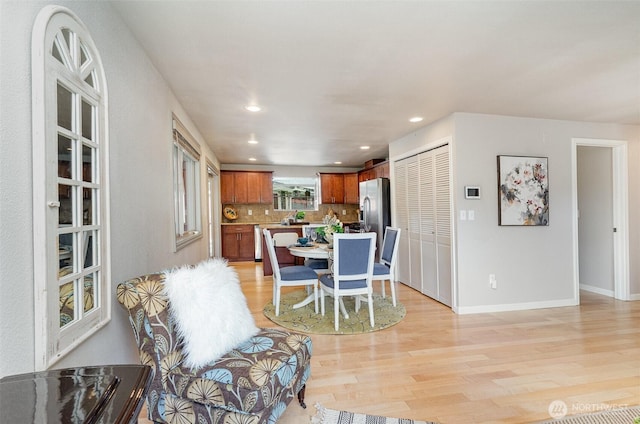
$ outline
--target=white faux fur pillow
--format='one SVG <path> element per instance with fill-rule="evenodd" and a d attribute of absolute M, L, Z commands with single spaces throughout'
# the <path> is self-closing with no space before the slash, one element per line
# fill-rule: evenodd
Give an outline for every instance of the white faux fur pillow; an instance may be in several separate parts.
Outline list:
<path fill-rule="evenodd" d="M 235 270 L 228 266 L 226 259 L 214 258 L 200 263 L 194 267 L 182 267 L 165 273 L 165 292 L 170 302 L 170 311 L 176 323 L 178 336 L 184 341 L 185 365 L 193 369 L 203 366 L 215 360 L 255 335 L 259 331 L 249 310 Z"/>

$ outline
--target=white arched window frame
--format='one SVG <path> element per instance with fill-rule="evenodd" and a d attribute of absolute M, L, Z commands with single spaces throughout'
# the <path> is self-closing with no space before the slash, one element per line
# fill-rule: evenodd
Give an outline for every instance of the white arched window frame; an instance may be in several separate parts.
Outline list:
<path fill-rule="evenodd" d="M 109 247 L 107 96 L 105 76 L 100 56 L 87 28 L 73 12 L 61 6 L 47 6 L 37 15 L 32 36 L 33 182 L 34 294 L 35 328 L 35 370 L 46 369 L 106 324 L 110 320 L 111 300 L 109 295 L 110 267 Z"/>

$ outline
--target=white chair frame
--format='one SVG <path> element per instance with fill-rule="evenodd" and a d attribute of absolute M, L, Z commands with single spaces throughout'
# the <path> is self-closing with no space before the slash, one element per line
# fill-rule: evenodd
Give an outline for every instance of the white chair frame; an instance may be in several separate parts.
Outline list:
<path fill-rule="evenodd" d="M 390 289 L 392 296 L 392 301 L 394 308 L 397 304 L 396 289 L 396 282 L 395 275 L 397 259 L 397 253 L 399 245 L 401 229 L 387 226 L 385 229 L 384 237 L 382 246 L 382 250 L 380 253 L 380 260 L 377 262 L 389 268 L 389 272 L 385 274 L 373 274 L 373 281 L 381 281 L 381 294 L 384 299 L 386 296 L 385 288 L 387 279 L 389 281 Z M 388 235 L 390 231 L 395 231 L 396 233 L 395 241 L 392 248 L 390 258 L 386 254 L 386 246 L 389 241 Z"/>
<path fill-rule="evenodd" d="M 359 306 L 358 301 L 360 295 L 366 295 L 368 304 L 370 323 L 372 329 L 375 325 L 374 318 L 372 292 L 372 287 L 373 265 L 375 260 L 376 240 L 376 233 L 334 233 L 334 238 L 333 243 L 334 247 L 333 258 L 333 287 L 325 284 L 322 279 L 331 278 L 328 274 L 319 278 L 320 292 L 321 314 L 325 315 L 325 295 L 328 294 L 334 298 L 334 327 L 337 332 L 339 329 L 339 311 L 341 309 L 347 320 L 349 317 L 341 301 L 341 297 L 346 296 L 354 296 L 356 299 L 356 306 Z M 340 273 L 341 269 L 340 258 L 341 241 L 345 239 L 369 239 L 369 246 L 367 271 L 363 273 L 346 275 Z M 349 281 L 360 280 L 366 280 L 366 287 L 347 288 Z"/>
<path fill-rule="evenodd" d="M 283 279 L 281 270 L 278 262 L 273 239 L 269 230 L 267 229 L 263 229 L 264 236 L 273 271 L 273 296 L 272 301 L 275 307 L 275 315 L 278 316 L 280 311 L 281 288 L 287 286 L 305 286 L 313 289 L 315 313 L 318 313 L 318 280 L 317 275 L 313 269 L 300 265 L 295 265 L 291 267 L 285 267 L 281 269 L 292 268 L 296 268 L 304 272 L 303 267 L 312 272 L 313 272 L 313 276 L 305 279 Z"/>

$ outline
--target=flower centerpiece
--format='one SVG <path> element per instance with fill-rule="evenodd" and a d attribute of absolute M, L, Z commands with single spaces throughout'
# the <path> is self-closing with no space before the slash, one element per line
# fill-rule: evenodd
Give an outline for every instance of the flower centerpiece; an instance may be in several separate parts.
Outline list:
<path fill-rule="evenodd" d="M 333 241 L 333 233 L 343 233 L 344 231 L 343 223 L 339 220 L 335 213 L 330 209 L 323 219 L 324 227 L 318 227 L 316 230 L 316 234 L 323 237 L 327 242 L 332 243 Z"/>

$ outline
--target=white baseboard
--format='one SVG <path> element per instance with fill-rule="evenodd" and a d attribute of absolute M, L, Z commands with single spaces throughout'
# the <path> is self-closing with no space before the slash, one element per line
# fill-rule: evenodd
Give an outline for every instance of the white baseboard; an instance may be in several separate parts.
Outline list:
<path fill-rule="evenodd" d="M 584 284 L 580 284 L 579 286 L 580 290 L 584 290 L 590 292 L 591 292 L 609 297 L 614 297 L 616 293 L 612 290 L 602 288 L 590 285 Z"/>
<path fill-rule="evenodd" d="M 576 299 L 570 298 L 572 299 L 565 299 L 548 301 L 534 302 L 528 302 L 512 304 L 487 305 L 471 306 L 466 307 L 464 306 L 458 306 L 455 311 L 456 313 L 461 314 L 487 313 L 525 310 L 573 306 L 579 305 Z"/>

